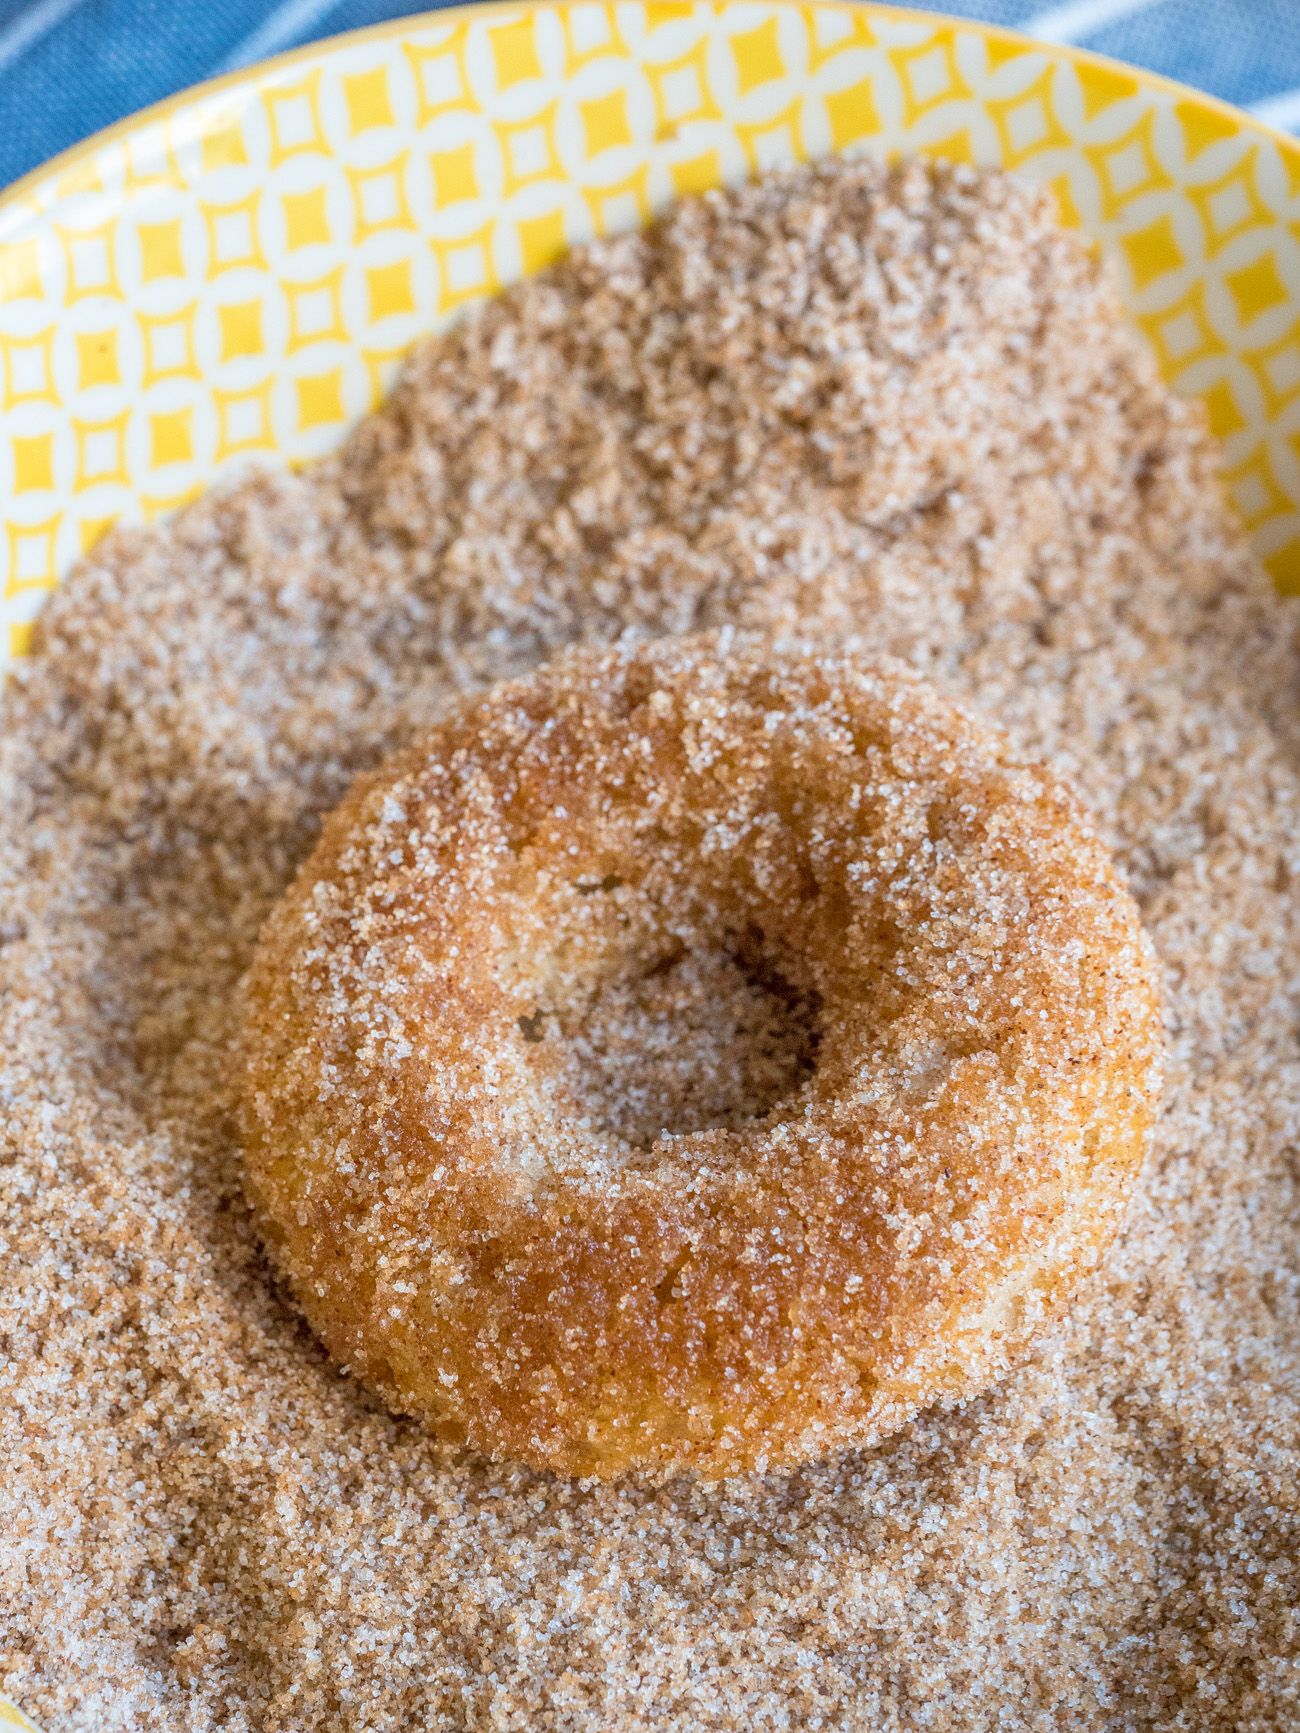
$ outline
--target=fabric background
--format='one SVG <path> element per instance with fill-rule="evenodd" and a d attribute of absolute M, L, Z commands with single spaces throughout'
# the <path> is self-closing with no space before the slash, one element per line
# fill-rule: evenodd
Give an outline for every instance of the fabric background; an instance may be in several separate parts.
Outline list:
<path fill-rule="evenodd" d="M 432 7 L 395 0 L 0 0 L 0 187 L 96 130 L 194 83 L 309 41 Z M 1049 40 L 1075 43 L 1211 91 L 1289 129 L 1300 129 L 1300 0 L 1081 0 L 1045 7 L 1040 0 L 930 0 L 929 9 L 1012 26 Z"/>

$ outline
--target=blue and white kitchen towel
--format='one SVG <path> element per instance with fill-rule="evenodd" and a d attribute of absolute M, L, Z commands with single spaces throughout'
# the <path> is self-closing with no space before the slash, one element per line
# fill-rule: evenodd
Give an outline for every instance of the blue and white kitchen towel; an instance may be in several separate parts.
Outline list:
<path fill-rule="evenodd" d="M 0 187 L 100 128 L 187 86 L 322 37 L 431 8 L 397 0 L 0 0 Z M 1283 128 L 1300 131 L 1300 0 L 1071 0 L 1045 7 L 1040 0 L 930 0 L 929 9 L 1006 25 L 1053 42 L 1077 44 L 1210 91 Z"/>

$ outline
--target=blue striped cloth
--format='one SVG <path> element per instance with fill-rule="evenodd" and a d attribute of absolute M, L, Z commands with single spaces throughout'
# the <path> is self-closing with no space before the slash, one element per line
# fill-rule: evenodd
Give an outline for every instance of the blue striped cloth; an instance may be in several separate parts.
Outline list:
<path fill-rule="evenodd" d="M 0 0 L 0 187 L 98 129 L 196 82 L 321 37 L 430 8 L 391 0 Z M 1300 0 L 1070 0 L 1046 7 L 1041 0 L 968 0 L 962 5 L 930 0 L 930 9 L 1012 26 L 1049 40 L 1078 44 L 1213 92 L 1285 128 L 1300 130 Z"/>

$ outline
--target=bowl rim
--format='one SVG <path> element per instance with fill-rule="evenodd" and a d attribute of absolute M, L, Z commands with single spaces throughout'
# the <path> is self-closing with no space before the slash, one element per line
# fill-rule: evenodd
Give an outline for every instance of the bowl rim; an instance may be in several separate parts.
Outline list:
<path fill-rule="evenodd" d="M 35 195 L 49 182 L 63 176 L 108 145 L 165 120 L 185 107 L 284 73 L 303 63 L 421 31 L 495 15 L 520 17 L 558 8 L 556 0 L 456 0 L 450 5 L 410 13 L 326 36 L 188 85 L 101 128 L 30 169 L 0 190 L 0 221 L 19 208 L 31 216 Z M 890 4 L 888 0 L 760 0 L 770 10 L 819 9 L 969 33 L 1024 53 L 1040 53 L 1059 63 L 1089 68 L 1135 80 L 1137 87 L 1188 102 L 1272 144 L 1285 154 L 1300 160 L 1300 138 L 1221 97 L 1148 68 L 1072 44 L 1043 41 L 1021 30 L 961 14 Z M 0 1692 L 0 1725 L 38 1730 L 15 1701 Z M 727 0 L 706 0 L 712 10 L 720 10 Z"/>
<path fill-rule="evenodd" d="M 49 158 L 0 191 L 0 219 L 15 205 L 25 205 L 45 180 L 65 175 L 76 163 L 114 141 L 166 118 L 179 108 L 291 68 L 312 58 L 429 28 L 493 14 L 530 14 L 554 8 L 555 0 L 462 0 L 444 7 L 404 15 L 328 36 L 198 82 L 133 112 Z M 774 8 L 802 9 L 809 3 L 835 11 L 883 16 L 902 23 L 913 22 L 940 28 L 964 29 L 1028 52 L 1041 52 L 1059 60 L 1133 77 L 1145 88 L 1191 100 L 1239 126 L 1249 128 L 1290 153 L 1300 152 L 1300 139 L 1222 98 L 1143 67 L 1073 45 L 1045 42 L 1018 30 L 958 14 L 894 5 L 882 0 L 762 0 Z M 723 0 L 707 0 L 715 9 Z"/>

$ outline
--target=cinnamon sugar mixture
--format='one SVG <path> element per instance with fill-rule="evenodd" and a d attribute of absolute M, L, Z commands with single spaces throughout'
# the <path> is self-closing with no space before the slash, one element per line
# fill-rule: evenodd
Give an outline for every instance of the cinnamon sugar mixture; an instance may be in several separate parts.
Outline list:
<path fill-rule="evenodd" d="M 0 1227 L 0 1684 L 50 1731 L 561 1729 L 1293 1729 L 1300 1724 L 1300 706 L 1293 606 L 1275 598 L 1221 502 L 1200 413 L 1169 399 L 1128 339 L 1093 264 L 1035 196 L 994 175 L 839 163 L 682 206 L 655 232 L 595 245 L 415 354 L 406 382 L 337 457 L 296 478 L 249 479 L 155 531 L 111 536 L 52 601 L 4 721 L 0 807 L 3 1223 Z M 905 657 L 1076 780 L 1115 848 L 1165 965 L 1170 1060 L 1159 1136 L 1121 1239 L 1064 1324 L 983 1399 L 925 1416 L 886 1444 L 769 1478 L 586 1486 L 454 1454 L 376 1404 L 329 1361 L 271 1280 L 243 1204 L 227 1081 L 237 982 L 264 916 L 355 771 L 412 736 L 457 692 L 529 667 L 566 642 L 728 625 L 860 641 Z M 772 1023 L 701 979 L 696 1011 L 663 1033 L 676 1001 L 646 999 L 637 1100 L 674 1097 L 681 1053 L 722 1001 L 712 1038 L 742 1072 Z"/>

